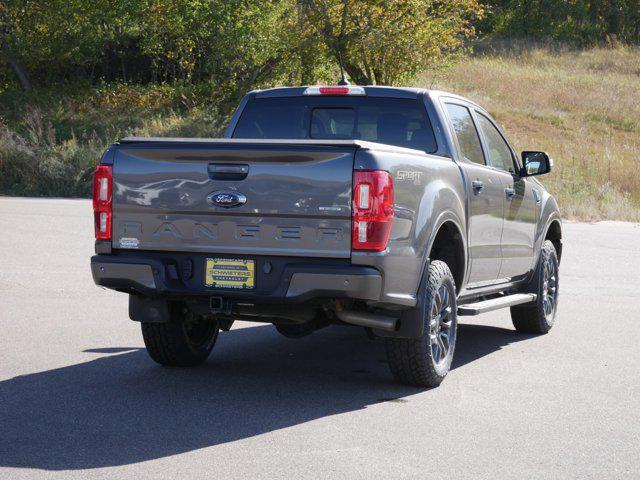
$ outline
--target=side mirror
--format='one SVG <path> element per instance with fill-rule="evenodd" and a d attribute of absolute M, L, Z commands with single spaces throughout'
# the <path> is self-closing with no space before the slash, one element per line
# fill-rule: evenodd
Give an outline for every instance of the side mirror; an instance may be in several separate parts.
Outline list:
<path fill-rule="evenodd" d="M 542 175 L 551 172 L 552 162 L 548 155 L 544 152 L 534 151 L 522 151 L 522 168 L 520 174 L 520 176 L 524 177 Z"/>

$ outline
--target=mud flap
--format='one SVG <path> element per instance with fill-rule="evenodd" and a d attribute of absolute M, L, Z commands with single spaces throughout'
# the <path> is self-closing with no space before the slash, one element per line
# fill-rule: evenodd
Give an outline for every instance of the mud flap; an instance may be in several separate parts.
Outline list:
<path fill-rule="evenodd" d="M 418 291 L 417 299 L 417 303 L 415 307 L 404 310 L 400 316 L 398 329 L 394 331 L 387 331 L 374 329 L 373 332 L 380 337 L 403 338 L 422 338 L 424 327 L 424 309 L 425 293 L 429 261 L 427 261 Z"/>
<path fill-rule="evenodd" d="M 129 315 L 132 320 L 145 323 L 162 323 L 169 322 L 171 318 L 169 302 L 162 299 L 154 299 L 129 295 Z"/>

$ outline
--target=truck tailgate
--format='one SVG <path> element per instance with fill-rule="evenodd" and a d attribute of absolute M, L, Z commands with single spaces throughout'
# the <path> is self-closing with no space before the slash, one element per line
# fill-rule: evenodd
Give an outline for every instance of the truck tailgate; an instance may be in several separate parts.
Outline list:
<path fill-rule="evenodd" d="M 113 248 L 129 249 L 247 254 L 257 255 L 308 256 L 343 258 L 350 257 L 351 235 L 351 206 L 353 163 L 357 143 L 346 141 L 270 141 L 224 140 L 196 141 L 159 139 L 155 140 L 125 139 L 117 147 L 113 161 L 114 202 L 113 207 Z"/>

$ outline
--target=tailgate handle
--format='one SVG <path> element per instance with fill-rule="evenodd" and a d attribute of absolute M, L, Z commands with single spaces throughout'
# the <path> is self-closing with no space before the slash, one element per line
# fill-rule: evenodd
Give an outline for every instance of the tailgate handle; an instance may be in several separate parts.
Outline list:
<path fill-rule="evenodd" d="M 243 164 L 229 164 L 225 163 L 217 164 L 213 163 L 208 165 L 208 171 L 210 179 L 221 180 L 241 180 L 247 177 L 249 169 L 249 165 Z"/>

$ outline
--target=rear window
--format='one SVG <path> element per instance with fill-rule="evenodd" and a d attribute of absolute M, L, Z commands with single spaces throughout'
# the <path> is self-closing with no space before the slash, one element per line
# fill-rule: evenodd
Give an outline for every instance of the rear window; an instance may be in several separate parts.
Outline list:
<path fill-rule="evenodd" d="M 287 97 L 254 99 L 247 104 L 233 133 L 233 138 L 290 139 L 358 139 L 433 152 L 437 149 L 434 133 L 423 104 L 419 100 L 392 98 L 362 97 Z"/>

